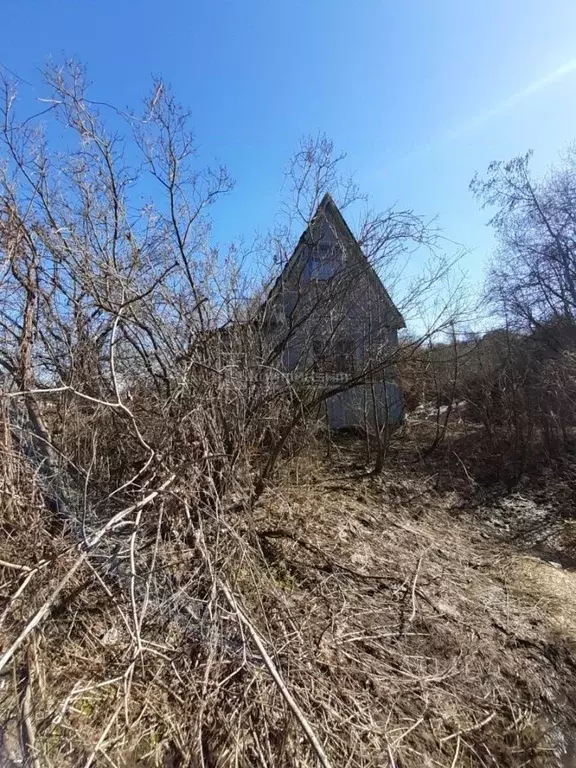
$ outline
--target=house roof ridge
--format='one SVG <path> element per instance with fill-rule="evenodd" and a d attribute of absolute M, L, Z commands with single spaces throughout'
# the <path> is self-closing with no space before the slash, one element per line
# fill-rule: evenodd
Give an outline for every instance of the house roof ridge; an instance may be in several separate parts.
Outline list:
<path fill-rule="evenodd" d="M 397 328 L 405 328 L 405 320 L 393 301 L 378 274 L 364 253 L 357 239 L 331 194 L 328 190 L 323 196 L 314 213 L 300 237 L 291 255 L 277 277 L 264 302 L 264 306 L 278 295 L 283 278 L 290 271 L 300 255 L 301 249 L 307 242 L 307 235 L 313 226 L 317 225 L 319 214 L 323 213 L 328 217 L 332 219 L 335 225 L 341 229 L 346 238 L 350 240 L 352 246 L 366 263 L 371 279 L 377 282 L 397 319 Z"/>

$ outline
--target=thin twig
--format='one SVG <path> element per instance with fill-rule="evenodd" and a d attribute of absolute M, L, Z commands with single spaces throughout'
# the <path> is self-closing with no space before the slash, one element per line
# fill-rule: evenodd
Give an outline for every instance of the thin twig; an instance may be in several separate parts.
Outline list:
<path fill-rule="evenodd" d="M 32 718 L 32 697 L 30 673 L 30 664 L 28 660 L 26 668 L 25 688 L 22 699 L 22 746 L 26 765 L 32 768 L 40 768 L 36 747 L 36 735 L 34 725 Z M 30 648 L 28 651 L 28 659 L 30 656 Z"/>
<path fill-rule="evenodd" d="M 19 647 L 29 634 L 39 625 L 50 610 L 56 599 L 83 563 L 86 557 L 85 551 L 76 561 L 35 614 L 29 621 L 20 634 L 12 644 L 0 657 L 0 671 L 4 668 Z"/>
<path fill-rule="evenodd" d="M 255 627 L 239 607 L 237 602 L 226 585 L 221 580 L 219 584 L 230 605 L 246 628 L 257 647 L 265 664 L 289 707 L 298 720 L 319 760 L 324 768 L 332 768 L 324 750 L 307 719 L 289 691 L 272 659 L 268 654 Z"/>
<path fill-rule="evenodd" d="M 15 652 L 28 635 L 39 625 L 48 613 L 58 596 L 76 572 L 84 562 L 88 554 L 86 549 L 77 559 L 46 600 L 9 648 L 0 656 L 0 672 L 10 660 Z M 159 488 L 137 503 L 120 511 L 115 515 L 95 534 L 88 541 L 89 548 L 93 548 L 111 528 L 131 513 L 140 509 L 153 500 L 172 483 L 176 474 L 172 474 Z"/>
<path fill-rule="evenodd" d="M 479 723 L 476 724 L 466 729 L 461 729 L 447 736 L 440 739 L 440 743 L 444 743 L 454 738 L 458 738 L 462 735 L 464 735 L 481 728 L 488 724 L 495 716 L 497 712 L 493 712 Z"/>
<path fill-rule="evenodd" d="M 38 568 L 32 568 L 28 566 L 24 565 L 17 564 L 11 563 L 0 559 L 0 567 L 4 567 L 22 571 L 29 572 Z"/>
<path fill-rule="evenodd" d="M 430 547 L 427 547 L 424 551 L 420 557 L 418 561 L 417 566 L 412 584 L 411 593 L 412 607 L 412 611 L 408 621 L 411 622 L 415 619 L 416 613 L 416 592 L 417 582 L 423 559 Z"/>
<path fill-rule="evenodd" d="M 1 615 L 0 616 L 0 628 L 10 610 L 12 605 L 15 601 L 22 593 L 37 571 L 35 570 L 31 570 L 16 591 L 10 598 Z"/>
<path fill-rule="evenodd" d="M 460 734 L 457 734 L 457 741 L 455 753 L 451 764 L 450 768 L 455 768 L 459 756 L 461 740 Z"/>
<path fill-rule="evenodd" d="M 100 751 L 101 747 L 118 716 L 124 702 L 120 701 L 117 706 L 101 734 L 97 743 L 92 752 L 84 764 L 84 768 L 90 768 L 98 751 Z"/>

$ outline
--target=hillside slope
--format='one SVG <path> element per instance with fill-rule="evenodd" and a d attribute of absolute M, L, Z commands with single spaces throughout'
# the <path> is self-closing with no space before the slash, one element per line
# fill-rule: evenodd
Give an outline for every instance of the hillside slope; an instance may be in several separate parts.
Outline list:
<path fill-rule="evenodd" d="M 113 583 L 91 577 L 92 569 L 80 570 L 43 624 L 6 669 L 0 692 L 4 765 L 23 765 L 22 743 L 30 765 L 299 766 L 391 766 L 398 768 L 489 766 L 575 766 L 576 702 L 576 574 L 537 559 L 496 533 L 487 513 L 470 495 L 434 490 L 434 477 L 398 467 L 375 479 L 359 476 L 344 462 L 334 466 L 308 456 L 295 460 L 282 483 L 264 497 L 249 518 L 233 512 L 217 518 L 217 539 L 210 539 L 210 556 L 222 574 L 206 585 L 203 611 L 192 609 L 185 625 L 174 609 L 176 593 L 198 601 L 198 552 L 183 541 L 157 550 L 180 584 L 174 594 L 156 596 L 162 608 L 140 623 L 142 662 L 126 667 L 127 642 L 118 616 L 129 616 L 130 602 Z M 25 576 L 48 551 L 70 566 L 65 531 L 50 529 L 38 504 L 34 523 L 4 495 L 0 553 L 5 603 L 0 641 L 8 648 L 58 574 L 37 571 L 31 592 Z M 195 537 L 207 535 L 208 522 L 195 522 Z"/>
<path fill-rule="evenodd" d="M 287 491 L 279 497 L 272 518 L 270 505 L 261 514 L 265 541 L 274 543 L 274 561 L 296 594 L 306 591 L 306 618 L 301 622 L 315 627 L 307 641 L 317 664 L 325 663 L 340 692 L 348 680 L 349 720 L 360 732 L 376 734 L 373 758 L 357 764 L 378 764 L 376 755 L 383 739 L 390 766 L 449 765 L 572 765 L 573 701 L 575 697 L 576 663 L 572 660 L 576 631 L 576 574 L 544 562 L 505 541 L 483 522 L 473 502 L 455 493 L 436 493 L 430 480 L 392 470 L 381 479 L 321 480 Z M 274 519 L 279 529 L 270 532 Z"/>

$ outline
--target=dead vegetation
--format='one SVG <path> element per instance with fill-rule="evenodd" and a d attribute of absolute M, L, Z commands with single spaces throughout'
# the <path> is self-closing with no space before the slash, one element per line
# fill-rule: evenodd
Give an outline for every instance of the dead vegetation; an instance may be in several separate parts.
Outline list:
<path fill-rule="evenodd" d="M 353 279 L 344 267 L 307 301 L 304 314 L 272 324 L 263 301 L 271 284 L 271 255 L 281 264 L 290 250 L 291 234 L 266 242 L 268 261 L 261 270 L 253 248 L 251 269 L 242 270 L 243 254 L 233 247 L 223 254 L 211 245 L 209 207 L 233 186 L 224 168 L 199 168 L 188 114 L 159 80 L 139 115 L 120 112 L 88 97 L 83 69 L 73 62 L 47 70 L 48 108 L 39 116 L 21 117 L 14 82 L 0 82 L 0 367 L 2 371 L 1 539 L 0 722 L 4 757 L 38 765 L 196 765 L 201 766 L 338 764 L 350 759 L 365 764 L 382 748 L 359 712 L 361 727 L 345 730 L 355 702 L 339 704 L 337 686 L 318 666 L 313 644 L 324 603 L 315 597 L 313 613 L 298 617 L 267 556 L 265 540 L 252 525 L 255 506 L 264 497 L 283 461 L 314 440 L 318 407 L 335 389 L 290 382 L 281 370 L 285 352 L 312 313 L 329 347 L 338 326 L 337 299 Z M 355 186 L 341 179 L 330 141 L 320 137 L 303 144 L 291 169 L 295 218 L 306 231 L 329 186 L 344 203 L 358 199 Z M 371 257 L 365 269 L 383 268 L 418 244 L 433 243 L 426 224 L 411 212 L 391 209 L 362 223 L 362 244 Z M 380 375 L 389 367 L 396 350 L 385 338 L 355 374 L 335 386 L 338 391 Z M 64 133 L 62 145 L 52 147 L 42 122 L 47 114 Z M 446 272 L 443 260 L 426 278 L 428 288 Z M 305 332 L 301 348 L 309 351 L 313 334 Z M 311 365 L 304 353 L 299 373 L 308 374 Z"/>
<path fill-rule="evenodd" d="M 21 744 L 30 765 L 251 765 L 532 766 L 555 766 L 573 726 L 570 701 L 576 686 L 576 670 L 572 661 L 576 604 L 556 588 L 531 587 L 524 572 L 532 562 L 485 538 L 466 513 L 461 495 L 435 492 L 433 480 L 398 468 L 378 478 L 359 478 L 352 468 L 358 449 L 356 442 L 339 445 L 339 472 L 330 471 L 315 451 L 292 462 L 278 488 L 269 491 L 249 516 L 230 509 L 187 516 L 185 493 L 178 480 L 134 514 L 140 518 L 137 538 L 133 523 L 113 532 L 117 570 L 94 548 L 84 557 L 68 531 L 51 528 L 32 473 L 10 450 L 9 440 L 3 445 L 2 530 L 2 701 L 4 749 Z M 42 622 L 11 652 L 15 641 L 45 606 Z M 556 579 L 572 577 L 541 563 Z"/>
<path fill-rule="evenodd" d="M 48 109 L 75 138 L 69 151 L 53 151 L 33 119 L 17 120 L 12 84 L 3 82 L 0 134 L 5 161 L 0 168 L 0 363 L 3 373 L 0 461 L 0 761 L 37 766 L 196 766 L 204 768 L 382 766 L 555 766 L 573 731 L 572 607 L 566 578 L 550 578 L 546 595 L 538 595 L 521 554 L 473 521 L 487 434 L 500 446 L 536 446 L 525 440 L 533 388 L 510 386 L 517 359 L 488 367 L 493 387 L 483 403 L 488 414 L 500 389 L 507 393 L 488 420 L 464 418 L 453 406 L 459 379 L 432 375 L 437 395 L 432 419 L 410 420 L 394 437 L 386 424 L 359 440 L 325 440 L 317 410 L 335 389 L 294 383 L 283 374 L 282 359 L 295 334 L 292 321 L 264 328 L 262 297 L 271 273 L 247 280 L 237 250 L 222 254 L 211 246 L 208 208 L 232 186 L 224 168 L 198 170 L 187 115 L 159 81 L 140 116 L 126 115 L 128 139 L 108 130 L 101 114 L 109 107 L 87 99 L 83 70 L 73 64 L 47 74 L 54 96 Z M 342 184 L 329 141 L 321 138 L 303 145 L 290 171 L 296 203 L 291 214 L 306 228 L 327 186 L 340 186 L 344 203 L 357 198 L 354 185 Z M 413 212 L 391 210 L 363 221 L 361 241 L 372 267 L 388 269 L 417 246 L 434 247 L 434 234 Z M 426 338 L 455 324 L 450 310 L 425 335 L 401 347 L 378 341 L 367 362 L 337 389 L 382 379 L 393 363 L 416 360 Z M 417 302 L 448 273 L 442 259 L 407 291 Z M 320 315 L 338 327 L 337 302 L 347 285 L 337 280 L 337 293 L 318 292 Z M 157 204 L 135 202 L 153 178 L 163 194 Z M 279 265 L 290 255 L 288 235 L 271 240 Z M 549 433 L 555 438 L 563 427 L 559 417 Z M 140 162 L 124 149 L 129 138 Z M 298 373 L 310 373 L 306 353 Z M 314 347 L 312 334 L 299 347 Z"/>

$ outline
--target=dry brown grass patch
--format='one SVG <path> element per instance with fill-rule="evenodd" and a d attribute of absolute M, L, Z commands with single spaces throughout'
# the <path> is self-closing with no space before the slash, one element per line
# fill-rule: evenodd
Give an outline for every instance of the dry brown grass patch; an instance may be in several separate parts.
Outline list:
<path fill-rule="evenodd" d="M 331 766 L 543 766 L 553 766 L 568 725 L 568 712 L 560 712 L 558 695 L 575 676 L 558 634 L 540 612 L 537 624 L 526 586 L 512 588 L 514 570 L 505 547 L 488 542 L 462 515 L 457 496 L 437 494 L 426 479 L 393 471 L 376 480 L 354 477 L 349 469 L 331 473 L 317 456 L 308 457 L 309 482 L 287 480 L 266 495 L 253 512 L 197 510 L 187 519 L 185 487 L 175 485 L 163 500 L 166 525 L 157 536 L 159 507 L 143 515 L 137 546 L 138 583 L 149 588 L 142 622 L 134 624 L 129 571 L 130 530 L 117 540 L 118 570 L 97 551 L 78 569 L 40 627 L 18 649 L 5 671 L 1 689 L 4 734 L 19 734 L 30 758 L 45 766 L 109 765 L 314 766 L 319 756 L 268 667 L 257 637 Z M 11 534 L 4 537 L 0 558 L 28 569 L 47 559 L 16 600 L 9 602 L 30 572 L 2 565 L 2 598 L 8 609 L 0 638 L 5 649 L 65 573 L 78 553 L 70 533 L 51 527 L 32 475 L 4 457 L 12 475 L 5 474 L 2 524 Z M 144 608 L 143 592 L 138 592 L 136 606 Z"/>

